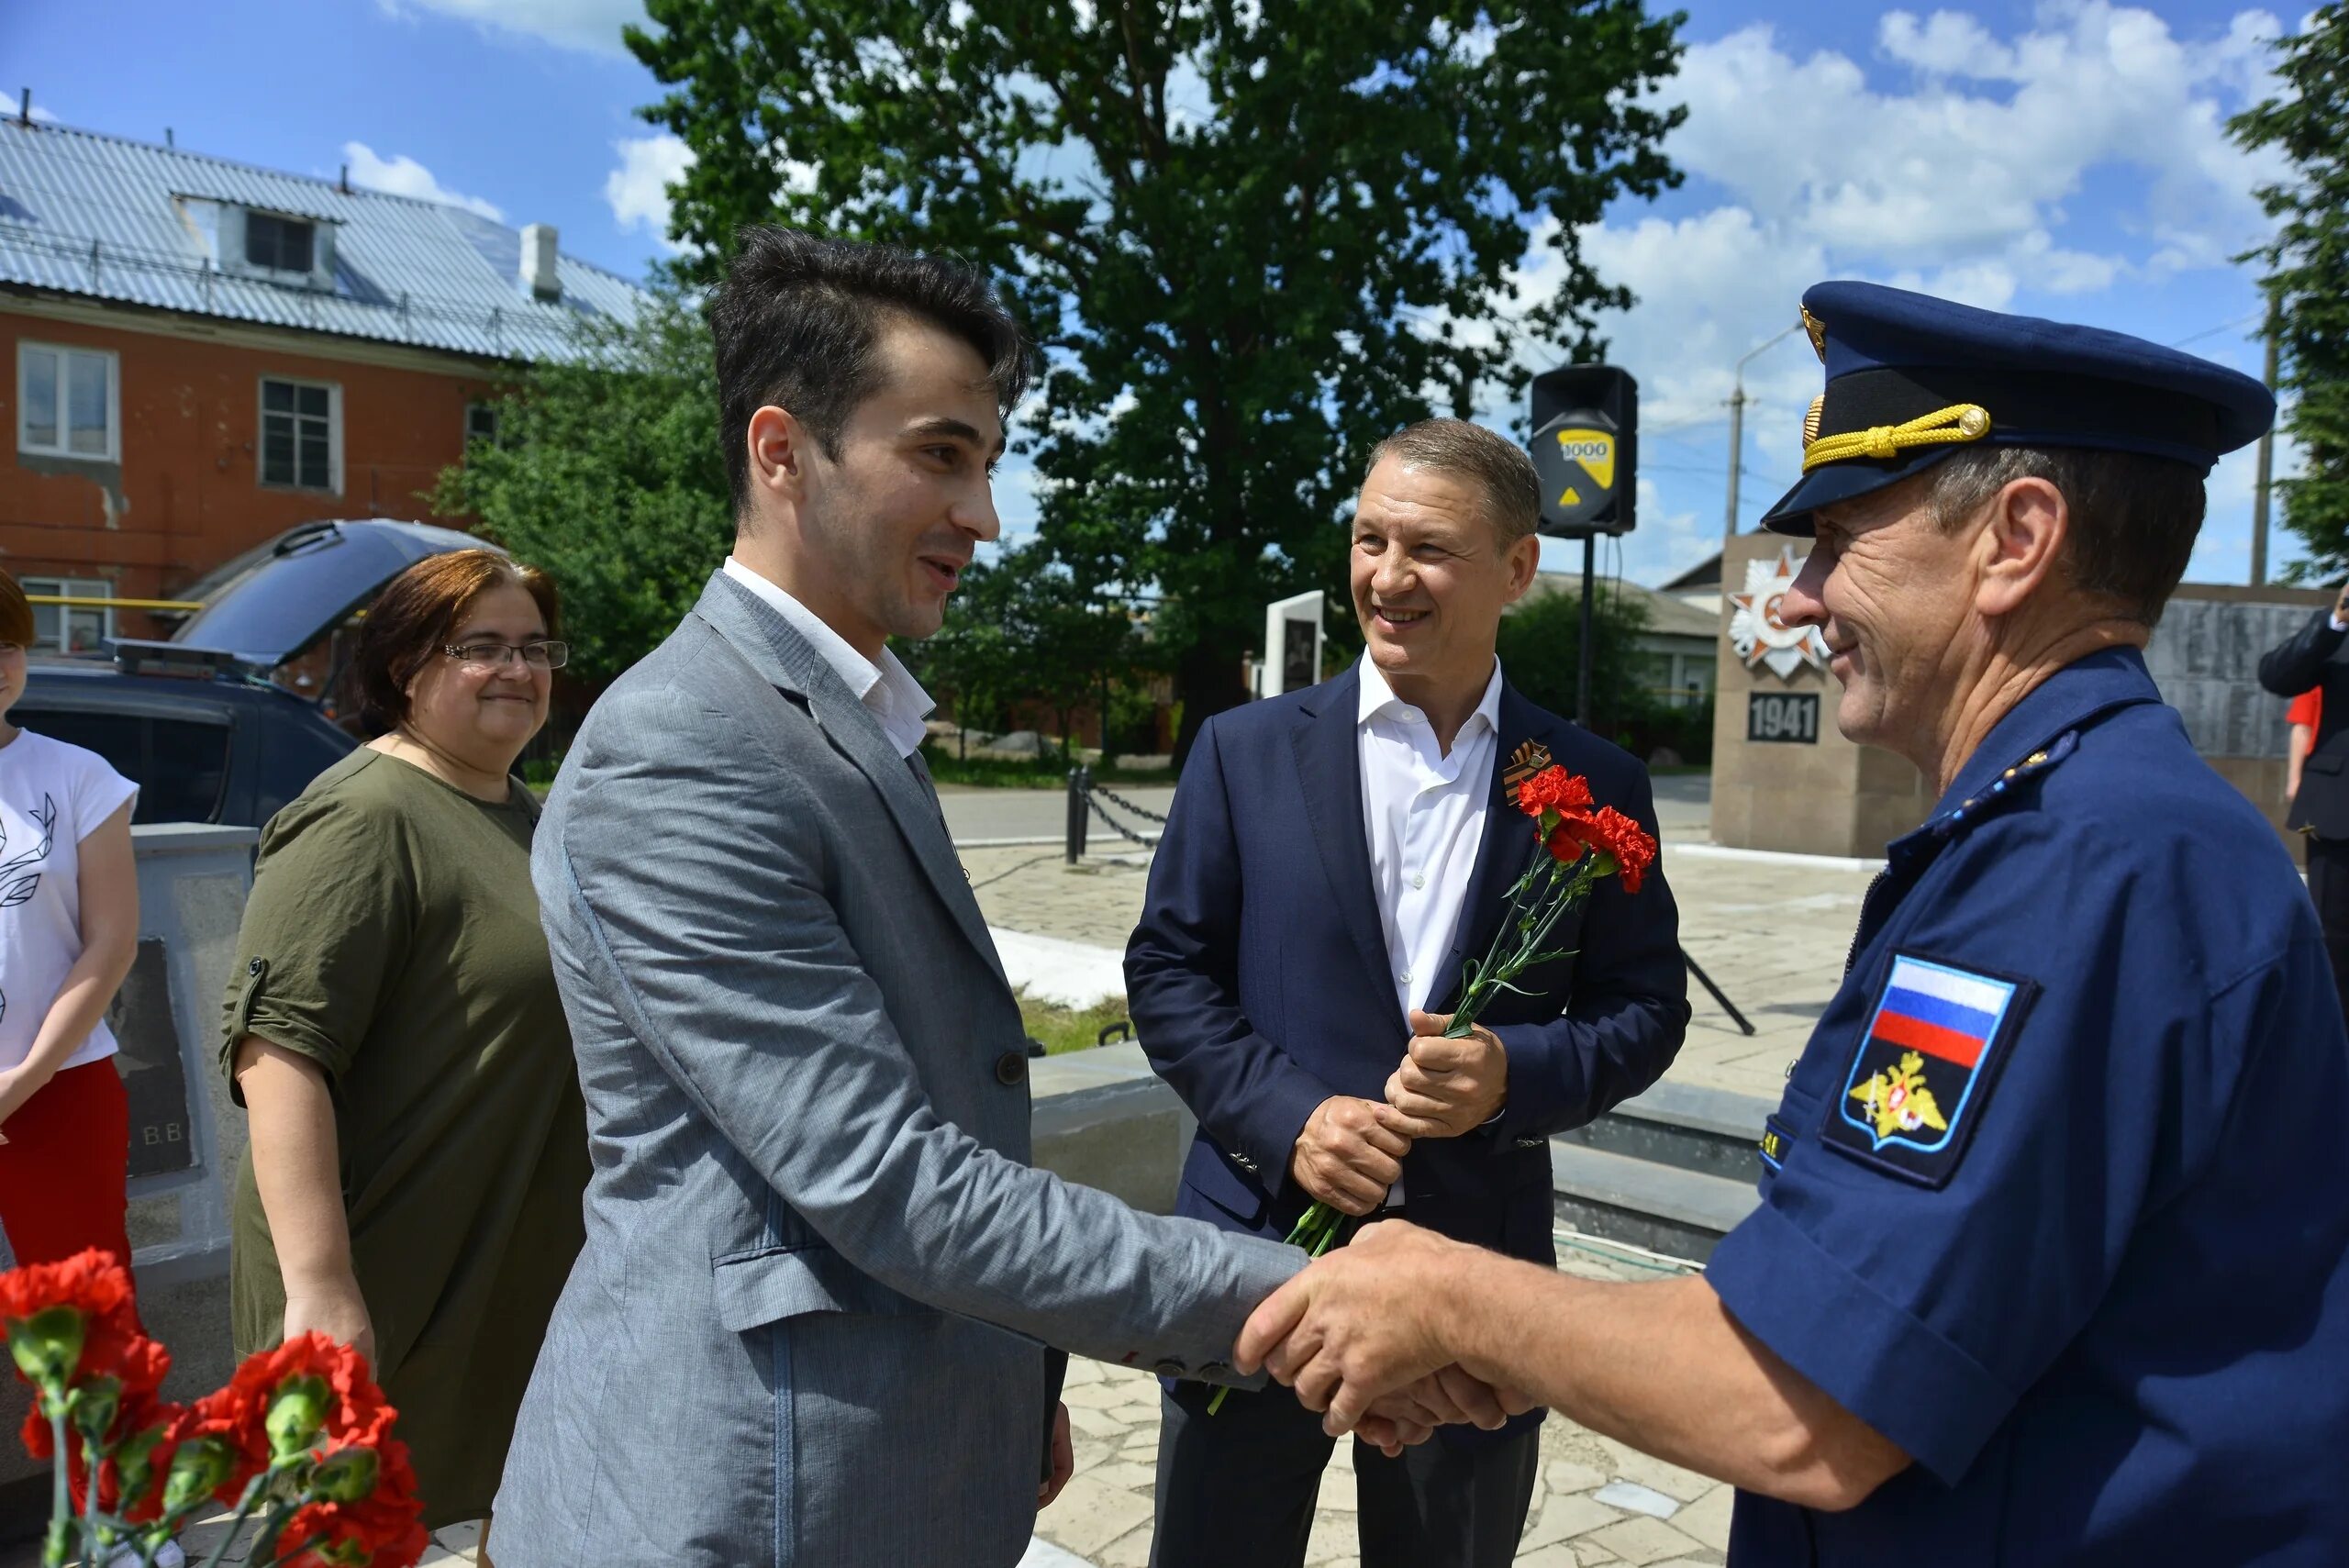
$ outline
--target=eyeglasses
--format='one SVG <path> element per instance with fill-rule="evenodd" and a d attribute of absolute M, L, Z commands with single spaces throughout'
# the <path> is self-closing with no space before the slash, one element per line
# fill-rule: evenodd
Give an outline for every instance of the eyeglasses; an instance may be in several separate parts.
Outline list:
<path fill-rule="evenodd" d="M 494 641 L 484 641 L 460 645 L 444 645 L 443 651 L 450 657 L 472 667 L 503 671 L 518 654 L 529 668 L 551 670 L 561 668 L 567 662 L 569 648 L 565 641 L 541 639 L 518 645 Z"/>

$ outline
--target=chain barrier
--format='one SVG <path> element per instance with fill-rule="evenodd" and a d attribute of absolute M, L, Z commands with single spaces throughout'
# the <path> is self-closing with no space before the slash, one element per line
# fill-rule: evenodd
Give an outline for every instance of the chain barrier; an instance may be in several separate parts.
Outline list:
<path fill-rule="evenodd" d="M 1132 842 L 1146 847 L 1154 847 L 1158 840 L 1158 835 L 1144 836 L 1130 829 L 1112 817 L 1094 795 L 1107 793 L 1097 788 L 1086 796 L 1086 804 L 1093 815 L 1113 832 Z"/>
<path fill-rule="evenodd" d="M 1123 797 L 1101 784 L 1095 783 L 1090 785 L 1091 794 L 1104 798 L 1129 812 L 1162 827 L 1165 826 L 1168 820 L 1167 817 L 1150 811 Z"/>
<path fill-rule="evenodd" d="M 1111 815 L 1097 796 L 1104 796 L 1133 814 L 1163 826 L 1167 818 L 1141 807 L 1095 784 L 1088 766 L 1079 765 L 1068 774 L 1065 846 L 1065 862 L 1074 866 L 1085 852 L 1088 828 L 1092 817 L 1098 817 L 1103 826 L 1120 838 L 1145 848 L 1155 848 L 1160 835 L 1138 832 Z"/>

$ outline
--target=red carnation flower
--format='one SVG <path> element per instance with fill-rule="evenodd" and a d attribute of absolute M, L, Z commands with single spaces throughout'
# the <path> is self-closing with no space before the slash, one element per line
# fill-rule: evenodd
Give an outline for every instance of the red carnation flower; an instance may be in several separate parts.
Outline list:
<path fill-rule="evenodd" d="M 344 1451 L 371 1451 L 375 1477 L 362 1496 L 306 1506 L 295 1515 L 283 1539 L 290 1548 L 301 1548 L 304 1568 L 402 1568 L 416 1562 L 428 1545 L 406 1445 L 390 1434 L 397 1414 L 371 1377 L 364 1357 L 319 1333 L 310 1332 L 248 1358 L 225 1388 L 198 1401 L 183 1425 L 182 1439 L 200 1435 L 224 1438 L 239 1457 L 238 1470 L 215 1495 L 230 1502 L 274 1453 L 269 1417 L 283 1397 L 306 1385 L 317 1391 L 317 1426 L 307 1445 L 332 1464 Z"/>
<path fill-rule="evenodd" d="M 420 1523 L 421 1506 L 406 1444 L 387 1434 L 369 1449 L 340 1449 L 328 1455 L 324 1463 L 344 1469 L 349 1479 L 363 1485 L 372 1467 L 372 1485 L 353 1500 L 316 1502 L 295 1512 L 283 1538 L 292 1554 L 284 1559 L 289 1568 L 410 1568 L 429 1547 L 429 1535 Z"/>
<path fill-rule="evenodd" d="M 320 1447 L 371 1445 L 388 1431 L 395 1414 L 371 1376 L 365 1360 L 353 1350 L 313 1330 L 247 1358 L 226 1387 L 199 1400 L 194 1409 L 203 1429 L 228 1437 L 237 1447 L 266 1463 L 273 1451 L 266 1426 L 269 1412 L 286 1384 L 306 1378 L 317 1379 L 326 1389 Z"/>
<path fill-rule="evenodd" d="M 1557 840 L 1563 837 L 1602 852 L 1612 859 L 1627 893 L 1636 894 L 1657 854 L 1656 841 L 1633 819 L 1609 806 L 1589 815 L 1563 821 L 1552 841 L 1553 855 L 1560 854 Z"/>
<path fill-rule="evenodd" d="M 1544 846 L 1553 858 L 1564 865 L 1572 866 L 1583 857 L 1589 844 L 1588 833 L 1593 818 L 1587 811 L 1575 811 L 1561 815 L 1544 840 Z"/>
<path fill-rule="evenodd" d="M 1553 764 L 1521 782 L 1516 790 L 1519 807 L 1525 815 L 1539 819 L 1547 812 L 1564 814 L 1590 807 L 1593 799 L 1586 780 L 1567 772 L 1563 766 Z"/>
<path fill-rule="evenodd" d="M 61 1262 L 28 1265 L 0 1273 L 0 1328 L 14 1336 L 30 1319 L 59 1307 L 69 1308 L 81 1315 L 83 1337 L 78 1364 L 66 1374 L 69 1385 L 90 1376 L 113 1375 L 123 1378 L 126 1389 L 160 1385 L 161 1369 L 168 1369 L 168 1355 L 143 1336 L 137 1315 L 128 1274 L 108 1251 L 93 1248 Z"/>

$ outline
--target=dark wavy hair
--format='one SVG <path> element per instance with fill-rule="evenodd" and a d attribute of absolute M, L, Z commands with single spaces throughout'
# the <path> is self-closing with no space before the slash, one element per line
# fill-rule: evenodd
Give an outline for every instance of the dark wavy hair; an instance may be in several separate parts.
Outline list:
<path fill-rule="evenodd" d="M 481 595 L 499 585 L 518 585 L 529 593 L 545 619 L 549 637 L 559 635 L 559 595 L 551 578 L 540 569 L 518 562 L 495 550 L 475 547 L 429 557 L 406 568 L 385 587 L 364 617 L 351 669 L 362 724 L 373 734 L 387 733 L 406 719 L 409 707 L 407 686 L 441 649 Z"/>
<path fill-rule="evenodd" d="M 781 406 L 807 428 L 829 458 L 838 459 L 838 437 L 856 407 L 881 388 L 881 331 L 893 317 L 930 322 L 968 342 L 988 368 L 988 381 L 1006 415 L 1022 397 L 1031 376 L 1031 354 L 1016 323 L 982 272 L 959 261 L 893 246 L 829 239 L 772 226 L 748 226 L 737 231 L 735 254 L 710 306 L 720 409 L 720 430 L 737 523 L 747 515 L 750 487 L 747 432 L 751 417 L 763 406 Z"/>

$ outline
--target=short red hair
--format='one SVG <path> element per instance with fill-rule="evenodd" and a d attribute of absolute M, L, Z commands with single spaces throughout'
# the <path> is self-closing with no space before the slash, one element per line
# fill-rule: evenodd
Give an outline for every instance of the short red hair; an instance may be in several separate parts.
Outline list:
<path fill-rule="evenodd" d="M 11 573 L 0 569 L 0 641 L 28 649 L 38 640 L 38 632 L 32 608 L 22 588 Z"/>
<path fill-rule="evenodd" d="M 373 734 L 387 733 L 406 719 L 409 703 L 406 688 L 453 632 L 462 617 L 484 593 L 502 585 L 519 586 L 530 595 L 545 619 L 550 638 L 559 632 L 559 596 L 552 580 L 544 573 L 489 549 L 474 548 L 433 556 L 407 567 L 384 588 L 364 617 L 351 669 L 362 723 Z"/>

